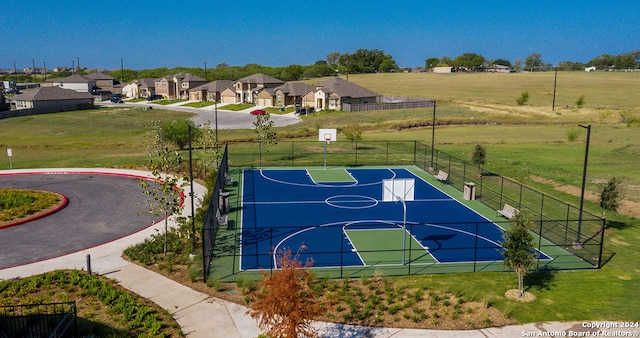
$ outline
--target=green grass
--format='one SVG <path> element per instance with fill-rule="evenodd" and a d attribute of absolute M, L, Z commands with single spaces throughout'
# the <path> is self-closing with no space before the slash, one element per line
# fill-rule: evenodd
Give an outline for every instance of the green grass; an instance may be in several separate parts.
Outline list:
<path fill-rule="evenodd" d="M 498 172 L 577 206 L 578 198 L 555 189 L 553 185 L 533 178 L 539 177 L 574 187 L 580 187 L 586 136 L 581 128 L 575 141 L 568 141 L 567 130 L 579 124 L 592 124 L 587 186 L 589 191 L 598 193 L 598 182 L 613 176 L 623 178 L 626 200 L 640 202 L 640 178 L 637 174 L 637 160 L 640 153 L 640 130 L 637 123 L 625 124 L 625 119 L 640 116 L 640 73 L 576 72 L 559 72 L 556 109 L 552 112 L 553 72 L 508 74 L 396 74 L 350 75 L 349 80 L 382 94 L 433 98 L 438 100 L 435 136 L 436 148 L 468 160 L 476 144 L 483 144 L 487 150 L 487 169 Z M 640 220 L 609 212 L 604 247 L 617 253 L 600 270 L 554 271 L 529 275 L 525 287 L 538 298 L 532 304 L 506 300 L 504 291 L 517 287 L 517 274 L 496 272 L 437 274 L 397 278 L 451 292 L 464 298 L 485 301 L 522 322 L 565 320 L 638 320 L 637 311 L 640 305 Z M 136 108 L 111 108 L 14 118 L 0 120 L 0 148 L 13 148 L 13 168 L 144 166 L 148 155 L 140 143 L 145 123 L 152 119 L 166 120 L 191 116 L 185 113 L 157 109 L 146 111 Z M 332 142 L 328 149 L 345 148 L 364 156 L 385 156 L 380 150 L 385 142 L 417 140 L 430 145 L 432 109 L 361 112 L 321 112 L 303 117 L 299 124 L 275 129 L 278 135 L 305 136 L 310 142 L 297 142 L 292 144 L 281 140 L 266 150 L 281 165 L 292 165 L 292 160 L 322 165 L 322 156 L 304 157 L 297 147 L 323 149 L 317 140 L 317 128 L 339 128 L 352 124 L 362 125 L 364 141 L 379 141 L 381 145 L 351 145 L 340 132 L 337 142 Z M 229 149 L 233 164 L 247 159 L 254 164 L 258 163 L 255 144 L 244 146 L 235 144 Z M 220 130 L 221 141 L 250 140 L 256 136 L 253 130 Z M 514 101 L 526 89 L 530 94 L 530 101 L 520 109 Z M 586 201 L 585 209 L 596 214 L 601 213 L 596 203 Z M 586 96 L 584 108 L 575 109 L 575 100 L 582 95 Z M 236 230 L 224 228 L 219 235 L 233 238 Z M 8 157 L 0 156 L 0 169 L 9 169 Z M 233 263 L 230 256 L 227 262 L 220 262 L 220 269 Z M 348 270 L 356 276 L 363 271 Z"/>
<path fill-rule="evenodd" d="M 229 105 L 225 105 L 223 109 L 225 110 L 238 111 L 244 110 L 255 106 L 252 104 L 227 104 Z"/>
<path fill-rule="evenodd" d="M 201 108 L 213 105 L 216 103 L 212 101 L 200 101 L 198 102 L 191 102 L 186 104 L 180 105 L 182 106 L 196 108 Z"/>
<path fill-rule="evenodd" d="M 184 102 L 187 100 L 179 99 L 174 99 L 168 100 L 170 99 L 166 99 L 153 102 L 159 105 L 167 105 L 174 104 L 182 102 Z"/>

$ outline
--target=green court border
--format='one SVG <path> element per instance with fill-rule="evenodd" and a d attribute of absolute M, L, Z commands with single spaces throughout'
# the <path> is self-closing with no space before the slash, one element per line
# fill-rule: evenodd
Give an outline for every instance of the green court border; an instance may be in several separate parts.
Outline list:
<path fill-rule="evenodd" d="M 307 171 L 314 182 L 319 183 L 336 183 L 340 182 L 349 183 L 354 183 L 357 181 L 347 172 L 346 168 L 331 168 L 327 169 L 307 169 Z"/>
<path fill-rule="evenodd" d="M 239 271 L 240 230 L 241 214 L 242 170 L 247 169 L 307 170 L 311 169 L 324 170 L 324 167 L 230 167 L 227 176 L 232 178 L 231 183 L 226 186 L 225 191 L 229 193 L 229 201 L 230 211 L 228 215 L 228 226 L 224 226 L 219 229 L 214 246 L 213 259 L 211 265 L 210 279 L 226 282 L 236 282 L 238 278 L 255 279 L 262 278 L 261 271 Z M 489 271 L 498 272 L 507 271 L 502 261 L 491 262 L 451 263 L 434 263 L 421 262 L 417 264 L 408 264 L 404 266 L 381 265 L 338 267 L 323 267 L 311 268 L 317 275 L 326 278 L 338 278 L 381 275 L 406 275 L 440 273 L 485 272 Z M 406 169 L 435 187 L 488 219 L 504 228 L 509 226 L 508 221 L 498 216 L 494 210 L 478 201 L 463 199 L 463 194 L 453 186 L 439 181 L 432 175 L 416 166 L 365 166 L 353 167 L 361 169 L 371 168 Z M 544 253 L 556 259 L 549 261 L 541 261 L 534 267 L 540 269 L 563 270 L 593 269 L 592 265 L 573 255 L 564 249 L 549 241 L 534 234 L 535 242 L 539 244 Z M 351 167 L 327 167 L 331 169 L 343 169 Z"/>

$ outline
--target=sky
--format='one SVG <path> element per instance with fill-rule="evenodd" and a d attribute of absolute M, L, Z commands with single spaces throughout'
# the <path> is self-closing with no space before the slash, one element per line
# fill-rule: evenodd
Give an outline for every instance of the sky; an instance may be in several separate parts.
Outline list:
<path fill-rule="evenodd" d="M 309 65 L 326 58 L 329 53 L 352 53 L 359 49 L 381 50 L 390 55 L 400 67 L 424 67 L 426 58 L 447 56 L 454 58 L 464 53 L 477 53 L 488 59 L 524 60 L 531 53 L 540 53 L 542 61 L 553 65 L 563 61 L 586 62 L 602 54 L 616 55 L 640 49 L 640 1 L 635 0 L 475 1 L 363 1 L 359 0 L 327 1 L 291 0 L 272 1 L 160 0 L 155 1 L 17 0 L 3 0 L 0 9 L 0 69 L 22 69 L 35 63 L 36 67 L 77 66 L 110 70 L 124 68 L 137 70 L 164 67 L 214 67 L 222 62 L 232 66 L 251 64 L 279 67 L 293 64 Z"/>

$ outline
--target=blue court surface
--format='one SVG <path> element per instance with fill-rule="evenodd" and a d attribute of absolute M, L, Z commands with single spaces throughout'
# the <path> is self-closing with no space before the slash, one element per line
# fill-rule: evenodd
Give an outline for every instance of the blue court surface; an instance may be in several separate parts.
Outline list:
<path fill-rule="evenodd" d="M 501 243 L 503 230 L 497 225 L 473 210 L 462 204 L 405 168 L 382 169 L 345 168 L 349 180 L 318 182 L 306 169 L 283 170 L 248 169 L 243 171 L 241 237 L 241 257 L 240 266 L 241 270 L 266 269 L 277 267 L 273 253 L 289 249 L 294 253 L 303 245 L 299 258 L 302 262 L 313 258 L 313 267 L 365 266 L 374 264 L 395 265 L 407 263 L 418 264 L 422 262 L 442 263 L 491 262 L 503 260 Z M 383 201 L 383 179 L 414 179 L 413 200 L 404 202 L 407 210 L 401 201 Z M 357 230 L 367 230 L 365 238 L 349 235 Z M 541 259 L 550 259 L 541 253 Z"/>

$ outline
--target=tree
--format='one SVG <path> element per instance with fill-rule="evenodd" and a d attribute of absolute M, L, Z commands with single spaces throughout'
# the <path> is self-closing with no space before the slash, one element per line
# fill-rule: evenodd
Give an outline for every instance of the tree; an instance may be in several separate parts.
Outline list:
<path fill-rule="evenodd" d="M 330 65 L 334 65 L 334 64 L 338 63 L 339 57 L 340 57 L 340 53 L 338 52 L 333 52 L 326 55 L 326 63 Z"/>
<path fill-rule="evenodd" d="M 207 177 L 208 168 L 216 168 L 222 155 L 220 147 L 218 145 L 218 141 L 216 138 L 215 130 L 210 127 L 210 121 L 207 121 L 199 130 L 200 137 L 195 142 L 195 146 L 199 153 L 202 167 L 202 177 L 203 179 Z"/>
<path fill-rule="evenodd" d="M 458 68 L 462 68 L 467 70 L 472 71 L 483 66 L 485 59 L 484 57 L 475 53 L 464 53 L 453 60 L 452 66 Z"/>
<path fill-rule="evenodd" d="M 440 59 L 435 57 L 430 57 L 425 60 L 425 68 L 427 69 L 431 69 L 435 67 L 440 63 Z"/>
<path fill-rule="evenodd" d="M 307 269 L 313 265 L 313 260 L 308 260 L 303 267 L 302 263 L 298 260 L 300 252 L 304 247 L 303 245 L 297 252 L 295 257 L 291 257 L 291 249 L 276 254 L 276 261 L 279 268 L 270 275 L 263 271 L 263 278 L 259 284 L 259 290 L 251 295 L 251 301 L 248 311 L 252 318 L 259 319 L 259 326 L 267 331 L 268 337 L 285 337 L 289 338 L 306 337 L 317 337 L 318 333 L 311 323 L 314 318 L 324 312 L 318 297 L 311 287 L 315 281 L 314 277 Z"/>
<path fill-rule="evenodd" d="M 500 65 L 508 67 L 512 67 L 512 65 L 510 61 L 505 59 L 497 59 L 493 61 L 493 65 Z"/>
<path fill-rule="evenodd" d="M 166 257 L 167 249 L 168 219 L 170 215 L 175 214 L 182 209 L 181 192 L 180 188 L 189 183 L 188 179 L 182 179 L 170 173 L 176 172 L 180 165 L 181 159 L 177 152 L 171 153 L 165 145 L 161 135 L 162 131 L 159 127 L 159 121 L 152 121 L 148 124 L 149 128 L 143 140 L 145 147 L 149 153 L 149 165 L 152 171 L 153 183 L 148 180 L 141 179 L 140 184 L 144 194 L 151 197 L 145 201 L 147 205 L 147 212 L 156 215 L 164 217 L 165 224 L 163 253 Z M 153 158 L 160 158 L 155 162 Z"/>
<path fill-rule="evenodd" d="M 359 124 L 351 124 L 346 126 L 342 129 L 342 131 L 345 135 L 347 139 L 347 140 L 351 141 L 353 148 L 353 143 L 361 140 L 362 138 L 362 130 Z"/>
<path fill-rule="evenodd" d="M 274 122 L 270 120 L 270 115 L 271 114 L 267 113 L 263 115 L 256 115 L 257 120 L 253 123 L 255 128 L 256 136 L 259 143 L 260 161 L 262 157 L 263 145 L 269 145 L 275 143 L 276 138 L 276 134 L 273 129 L 274 125 Z"/>
<path fill-rule="evenodd" d="M 541 54 L 537 53 L 531 53 L 533 54 L 529 54 L 525 60 L 525 67 L 529 69 L 529 71 L 534 71 L 535 69 L 539 69 L 543 67 L 544 65 L 543 61 L 541 59 Z"/>
<path fill-rule="evenodd" d="M 504 265 L 507 267 L 516 271 L 518 275 L 518 285 L 519 297 L 524 296 L 524 276 L 533 265 L 537 256 L 533 240 L 533 236 L 530 231 L 532 227 L 532 222 L 530 218 L 521 214 L 518 214 L 511 219 L 511 225 L 503 234 L 502 246 L 504 250 L 502 254 L 504 257 Z"/>
<path fill-rule="evenodd" d="M 472 160 L 471 158 L 472 163 L 481 167 L 482 166 L 486 163 L 486 151 L 484 147 L 479 144 L 477 146 L 476 144 L 474 151 L 472 155 Z"/>
<path fill-rule="evenodd" d="M 194 122 L 189 119 L 178 119 L 173 121 L 165 122 L 162 126 L 162 136 L 165 140 L 173 143 L 177 145 L 181 151 L 188 145 L 189 136 L 188 131 L 190 125 L 192 129 L 192 139 L 194 140 L 199 137 L 199 130 L 195 126 Z"/>
<path fill-rule="evenodd" d="M 603 217 L 607 216 L 606 215 L 606 211 L 608 210 L 616 212 L 619 207 L 619 201 L 621 197 L 621 182 L 619 178 L 613 177 L 603 185 L 600 195 L 600 199 L 599 204 L 603 211 Z"/>

